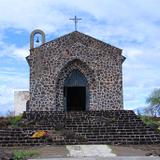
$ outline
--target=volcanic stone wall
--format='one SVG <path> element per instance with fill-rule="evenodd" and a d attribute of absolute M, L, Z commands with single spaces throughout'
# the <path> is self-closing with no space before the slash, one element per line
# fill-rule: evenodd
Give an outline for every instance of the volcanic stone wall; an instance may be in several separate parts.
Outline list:
<path fill-rule="evenodd" d="M 64 111 L 64 82 L 67 77 L 74 69 L 78 69 L 86 78 L 88 82 L 89 97 L 88 104 L 88 110 L 116 110 L 123 109 L 122 82 L 122 65 L 124 58 L 121 54 L 122 50 L 86 35 L 76 31 L 52 41 L 46 43 L 39 47 L 30 50 L 30 54 L 27 58 L 28 62 L 30 66 L 30 106 L 29 111 Z"/>

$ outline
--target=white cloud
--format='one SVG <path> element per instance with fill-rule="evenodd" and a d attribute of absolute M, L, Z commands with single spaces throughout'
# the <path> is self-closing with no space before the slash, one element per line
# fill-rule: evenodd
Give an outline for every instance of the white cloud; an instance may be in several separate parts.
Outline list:
<path fill-rule="evenodd" d="M 14 71 L 10 70 L 12 71 L 8 71 L 6 72 L 4 71 L 0 72 L 0 84 L 3 88 L 3 84 L 7 85 L 6 86 L 14 89 L 19 88 L 26 88 L 26 87 L 28 88 L 29 81 L 28 76 L 26 73 L 21 73 Z"/>
<path fill-rule="evenodd" d="M 13 97 L 14 89 L 6 86 L 7 85 L 1 85 L 0 88 L 0 106 L 2 106 L 8 104 L 8 103 L 13 101 Z"/>
<path fill-rule="evenodd" d="M 101 0 L 101 2 L 98 0 L 90 0 L 86 1 L 82 0 L 62 0 L 58 1 L 54 0 L 28 0 L 24 3 L 23 1 L 19 0 L 6 0 L 1 3 L 0 10 L 0 20 L 1 28 L 5 29 L 9 27 L 19 29 L 24 29 L 30 32 L 35 28 L 39 28 L 43 29 L 46 33 L 57 33 L 57 31 L 60 36 L 63 29 L 67 32 L 72 31 L 73 27 L 72 22 L 69 21 L 69 18 L 77 12 L 78 16 L 81 16 L 83 20 L 80 23 L 79 28 L 82 32 L 84 31 L 98 38 L 103 38 L 104 41 L 108 40 L 117 43 L 119 46 L 119 41 L 134 41 L 138 43 L 144 42 L 148 44 L 153 41 L 157 43 L 158 33 L 160 29 L 156 24 L 160 19 L 160 15 L 158 11 L 160 6 L 157 0 L 144 0 L 131 2 L 127 0 L 122 1 L 116 0 Z M 92 26 L 92 29 L 89 27 Z"/>
<path fill-rule="evenodd" d="M 124 52 L 126 56 L 131 58 L 135 58 L 139 56 L 144 55 L 144 51 L 141 50 L 136 48 L 126 48 L 125 47 Z"/>
<path fill-rule="evenodd" d="M 23 48 L 14 48 L 13 53 L 13 55 L 18 56 L 16 57 L 24 58 L 28 56 L 29 54 L 29 52 L 27 48 L 25 47 Z"/>
<path fill-rule="evenodd" d="M 2 43 L 0 46 L 1 50 L 0 51 L 0 57 L 4 56 L 8 56 L 21 58 L 25 59 L 24 58 L 29 55 L 29 51 L 28 46 L 29 45 L 23 46 L 20 48 L 16 47 L 15 44 L 10 44 Z"/>
<path fill-rule="evenodd" d="M 2 2 L 0 8 L 2 14 L 0 14 L 0 23 L 3 27 L 4 28 L 10 27 L 15 28 L 20 28 L 25 29 L 30 31 L 36 28 L 41 28 L 50 32 L 52 27 L 52 31 L 55 31 L 55 27 L 56 28 L 64 23 L 65 19 L 67 18 L 64 13 L 60 10 L 56 8 L 54 8 L 56 4 L 55 1 L 50 1 L 38 0 L 40 1 L 32 0 L 25 1 L 17 0 L 13 0 L 15 1 L 9 0 L 7 0 Z M 53 8 L 50 7 L 52 6 Z"/>
<path fill-rule="evenodd" d="M 156 0 L 141 0 L 141 2 L 137 0 L 133 2 L 128 1 L 110 0 L 101 0 L 99 3 L 99 0 L 90 0 L 86 1 L 82 0 L 67 0 L 69 1 L 63 0 L 58 1 L 56 0 L 28 0 L 24 3 L 23 1 L 19 0 L 6 0 L 1 3 L 0 9 L 2 14 L 0 14 L 0 24 L 5 27 L 9 27 L 21 28 L 26 29 L 30 31 L 35 28 L 39 27 L 47 31 L 53 32 L 65 26 L 65 24 L 71 23 L 68 19 L 75 14 L 75 9 L 80 15 L 86 13 L 83 21 L 84 26 L 88 24 L 89 20 L 87 17 L 89 15 L 97 20 L 97 22 L 103 20 L 108 24 L 104 28 L 111 25 L 115 33 L 119 27 L 123 26 L 121 29 L 123 32 L 134 31 L 129 34 L 135 36 L 139 34 L 140 37 L 145 32 L 151 32 L 148 29 L 148 24 L 150 28 L 152 26 L 148 23 L 148 19 L 152 19 L 152 21 L 157 21 L 160 17 L 158 10 L 160 5 Z M 144 32 L 141 34 L 134 32 L 140 30 Z"/>

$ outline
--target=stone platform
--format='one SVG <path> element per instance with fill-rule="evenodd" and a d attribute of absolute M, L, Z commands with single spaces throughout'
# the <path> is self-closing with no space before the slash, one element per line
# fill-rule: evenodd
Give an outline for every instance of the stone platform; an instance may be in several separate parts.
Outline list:
<path fill-rule="evenodd" d="M 29 146 L 49 144 L 56 145 L 82 144 L 105 144 L 120 145 L 131 144 L 135 145 L 140 144 L 160 144 L 160 134 L 155 130 L 147 126 L 137 117 L 133 111 L 117 110 L 110 110 L 106 111 L 97 111 L 75 112 L 49 112 L 45 111 L 35 112 L 26 112 L 24 113 L 22 122 L 18 128 L 12 129 L 6 129 L 0 130 L 0 146 Z M 36 130 L 47 130 L 48 132 L 52 132 L 52 139 L 48 140 L 43 138 L 37 139 L 32 139 L 31 136 Z"/>

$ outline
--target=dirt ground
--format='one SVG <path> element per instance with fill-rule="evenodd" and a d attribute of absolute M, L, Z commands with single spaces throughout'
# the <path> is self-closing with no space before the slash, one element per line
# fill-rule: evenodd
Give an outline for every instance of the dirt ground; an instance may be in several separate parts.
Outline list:
<path fill-rule="evenodd" d="M 123 146 L 124 145 L 120 146 L 109 146 L 112 148 L 112 152 L 116 154 L 118 156 L 160 156 L 160 145 L 127 145 Z"/>
<path fill-rule="evenodd" d="M 116 154 L 118 156 L 153 156 L 160 156 L 160 145 L 130 145 L 128 146 L 108 146 L 112 149 L 112 153 Z M 37 147 L 26 147 L 8 148 L 0 148 L 0 150 L 5 152 L 10 153 L 15 150 L 27 150 L 36 151 L 39 155 L 35 157 L 37 158 L 45 158 L 62 157 L 68 157 L 66 156 L 70 153 L 69 152 L 66 147 L 67 146 L 41 146 Z"/>
<path fill-rule="evenodd" d="M 69 152 L 68 151 L 66 148 L 66 146 L 38 146 L 34 147 L 16 147 L 10 148 L 12 147 L 8 148 L 0 148 L 0 150 L 6 153 L 11 153 L 16 150 L 33 151 L 37 153 L 39 155 L 34 156 L 37 158 L 46 158 L 61 157 L 66 157 Z"/>

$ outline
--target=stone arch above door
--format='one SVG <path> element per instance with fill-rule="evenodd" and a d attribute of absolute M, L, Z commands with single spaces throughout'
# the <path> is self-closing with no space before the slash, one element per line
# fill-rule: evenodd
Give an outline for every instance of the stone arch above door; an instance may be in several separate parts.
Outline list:
<path fill-rule="evenodd" d="M 90 98 L 89 97 L 88 108 L 89 111 L 90 107 L 90 102 L 92 102 L 92 99 L 90 95 L 93 93 L 95 81 L 94 77 L 94 73 L 92 69 L 85 63 L 78 59 L 74 59 L 74 60 L 67 63 L 66 66 L 63 67 L 59 74 L 57 78 L 55 90 L 56 92 L 56 97 L 55 101 L 56 105 L 56 110 L 59 111 L 59 110 L 62 111 L 65 109 L 64 106 L 64 85 L 66 78 L 70 75 L 73 70 L 77 70 L 81 73 L 83 74 L 87 81 L 87 84 L 86 84 L 88 88 L 88 94 Z"/>

